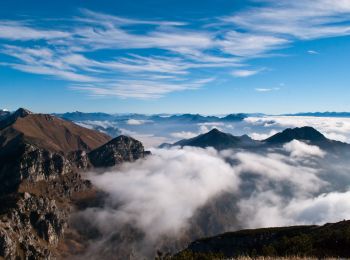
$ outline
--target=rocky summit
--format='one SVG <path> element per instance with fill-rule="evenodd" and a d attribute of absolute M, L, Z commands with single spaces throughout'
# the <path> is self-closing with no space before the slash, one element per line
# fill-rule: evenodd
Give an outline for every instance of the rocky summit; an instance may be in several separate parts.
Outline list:
<path fill-rule="evenodd" d="M 126 136 L 121 136 L 112 140 L 109 136 L 99 132 L 81 127 L 71 122 L 46 114 L 36 114 L 24 109 L 20 109 L 0 120 L 0 259 L 49 259 L 59 257 L 64 250 L 57 250 L 57 247 L 64 247 L 65 243 L 63 238 L 65 231 L 68 227 L 69 214 L 88 197 L 94 197 L 97 191 L 90 182 L 81 176 L 85 170 L 95 167 L 110 167 L 126 161 L 133 161 L 147 155 L 141 142 Z"/>
<path fill-rule="evenodd" d="M 133 161 L 144 157 L 146 153 L 145 152 L 142 143 L 130 137 L 122 135 L 117 137 L 105 144 L 89 153 L 89 159 L 93 166 L 98 167 L 110 167 L 121 163 L 125 161 Z"/>

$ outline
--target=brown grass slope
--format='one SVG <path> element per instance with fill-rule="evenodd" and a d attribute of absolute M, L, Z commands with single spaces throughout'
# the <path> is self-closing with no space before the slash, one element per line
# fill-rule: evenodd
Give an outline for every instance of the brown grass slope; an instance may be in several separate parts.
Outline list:
<path fill-rule="evenodd" d="M 79 150 L 90 151 L 106 143 L 112 139 L 108 135 L 89 129 L 79 126 L 71 122 L 46 114 L 34 114 L 26 110 L 18 109 L 12 116 L 12 117 L 0 122 L 0 149 L 7 146 L 11 147 L 11 143 L 23 142 L 32 144 L 40 148 L 55 152 L 59 152 L 65 154 L 70 152 Z"/>

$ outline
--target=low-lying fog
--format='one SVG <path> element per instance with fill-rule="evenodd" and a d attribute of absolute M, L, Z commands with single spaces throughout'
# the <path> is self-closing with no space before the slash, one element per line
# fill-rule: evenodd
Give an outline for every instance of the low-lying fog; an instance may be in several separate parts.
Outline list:
<path fill-rule="evenodd" d="M 212 148 L 203 149 L 190 147 L 165 149 L 151 148 L 152 155 L 144 159 L 131 163 L 127 163 L 118 168 L 107 169 L 103 174 L 91 172 L 88 177 L 92 183 L 108 194 L 103 206 L 84 210 L 76 215 L 82 228 L 90 228 L 96 231 L 87 255 L 101 254 L 106 256 L 114 254 L 123 255 L 137 259 L 141 257 L 152 258 L 157 249 L 168 251 L 181 249 L 194 239 L 237 229 L 307 224 L 322 224 L 350 218 L 350 187 L 349 160 L 339 155 L 332 154 L 317 147 L 294 139 L 280 148 L 270 148 L 258 151 L 232 150 L 217 151 Z M 283 127 L 310 125 L 330 137 L 342 140 L 349 140 L 347 129 L 350 125 L 350 121 L 342 119 L 306 118 L 263 117 L 265 118 L 248 118 L 242 122 L 234 124 L 199 124 L 197 134 L 208 130 L 212 127 L 218 127 L 224 131 L 231 129 L 231 133 L 242 133 L 247 130 L 253 138 L 264 138 Z M 191 133 L 184 130 L 177 135 L 177 139 L 184 137 L 192 137 Z M 240 124 L 243 128 L 237 129 Z"/>
<path fill-rule="evenodd" d="M 199 134 L 207 132 L 213 128 L 216 128 L 224 132 L 231 133 L 235 135 L 240 135 L 247 134 L 254 139 L 259 140 L 265 139 L 274 134 L 286 128 L 294 127 L 309 126 L 313 127 L 324 134 L 328 138 L 350 143 L 350 118 L 336 118 L 293 116 L 276 116 L 246 117 L 243 121 L 223 122 L 203 122 L 189 121 L 185 122 L 181 120 L 178 121 L 174 120 L 168 122 L 161 120 L 140 119 L 136 115 L 135 118 L 127 119 L 123 118 L 112 121 L 93 121 L 89 120 L 76 122 L 86 127 L 95 128 L 102 131 L 104 130 L 112 135 L 123 134 L 129 135 L 143 142 L 146 147 L 156 147 L 162 143 L 167 142 L 171 143 L 179 140 L 193 137 Z"/>

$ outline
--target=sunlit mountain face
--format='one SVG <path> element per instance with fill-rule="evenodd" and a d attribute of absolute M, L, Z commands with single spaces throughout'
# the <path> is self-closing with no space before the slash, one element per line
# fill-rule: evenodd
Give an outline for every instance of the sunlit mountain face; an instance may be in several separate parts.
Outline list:
<path fill-rule="evenodd" d="M 349 104 L 350 16 L 350 0 L 279 1 L 263 0 L 181 0 L 85 1 L 1 0 L 0 8 L 0 259 L 18 260 L 41 259 L 200 260 L 223 259 L 350 259 L 350 108 Z"/>

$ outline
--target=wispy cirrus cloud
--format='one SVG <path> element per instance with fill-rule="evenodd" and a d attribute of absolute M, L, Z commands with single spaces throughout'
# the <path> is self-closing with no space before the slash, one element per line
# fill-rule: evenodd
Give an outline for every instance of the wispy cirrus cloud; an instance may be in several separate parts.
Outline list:
<path fill-rule="evenodd" d="M 260 92 L 268 92 L 280 90 L 280 88 L 255 88 L 255 91 Z"/>
<path fill-rule="evenodd" d="M 38 40 L 42 39 L 44 40 L 57 39 L 64 38 L 70 36 L 70 33 L 65 31 L 46 29 L 42 29 L 33 27 L 29 23 L 13 21 L 8 21 L 0 21 L 0 39 L 13 40 L 19 41 Z"/>
<path fill-rule="evenodd" d="M 333 1 L 329 0 L 301 1 L 295 1 L 283 0 L 278 2 L 269 0 L 258 0 L 262 7 L 257 7 L 223 18 L 224 21 L 232 23 L 238 27 L 252 33 L 262 33 L 265 35 L 277 35 L 282 39 L 310 39 L 348 35 L 350 32 L 350 26 L 346 23 L 349 22 L 350 4 L 348 0 Z"/>
<path fill-rule="evenodd" d="M 125 98 L 150 98 L 161 97 L 172 92 L 194 89 L 204 85 L 207 78 L 215 78 L 215 68 L 220 68 L 222 73 L 230 74 L 236 77 L 250 77 L 262 71 L 247 69 L 250 60 L 277 54 L 278 50 L 292 46 L 296 41 L 350 35 L 350 2 L 346 0 L 337 1 L 317 0 L 312 2 L 257 0 L 258 5 L 254 5 L 232 14 L 200 21 L 195 24 L 189 21 L 170 21 L 162 19 L 147 20 L 128 18 L 81 9 L 79 15 L 58 20 L 53 23 L 46 23 L 41 20 L 20 20 L 14 21 L 0 20 L 0 51 L 10 60 L 2 61 L 1 65 L 29 73 L 45 75 L 75 83 L 85 83 L 71 88 L 101 96 L 109 95 Z M 275 91 L 278 88 L 255 88 L 259 92 Z M 101 49 L 111 51 L 107 56 L 100 53 Z M 308 54 L 317 54 L 314 50 Z M 205 79 L 201 84 L 195 83 Z M 208 76 L 208 72 L 214 74 Z"/>
<path fill-rule="evenodd" d="M 219 41 L 218 43 L 224 52 L 237 56 L 249 58 L 254 58 L 267 53 L 267 52 L 285 47 L 285 46 L 291 42 L 287 39 L 282 38 L 271 35 L 266 35 L 259 33 L 242 33 L 235 31 L 229 31 L 224 37 L 224 39 Z"/>
<path fill-rule="evenodd" d="M 317 55 L 320 53 L 314 50 L 308 50 L 307 53 L 311 55 Z"/>
<path fill-rule="evenodd" d="M 249 77 L 257 74 L 261 72 L 263 70 L 261 69 L 259 70 L 236 70 L 232 71 L 232 75 L 235 77 Z"/>
<path fill-rule="evenodd" d="M 183 82 L 165 83 L 161 81 L 139 80 L 119 80 L 108 83 L 103 83 L 103 85 L 93 85 L 89 84 L 81 85 L 76 85 L 71 87 L 72 89 L 81 91 L 97 97 L 109 97 L 114 96 L 122 98 L 150 99 L 159 98 L 169 93 L 187 90 L 194 90 L 198 89 L 204 85 L 214 80 L 214 78 L 207 78 L 199 80 Z"/>

